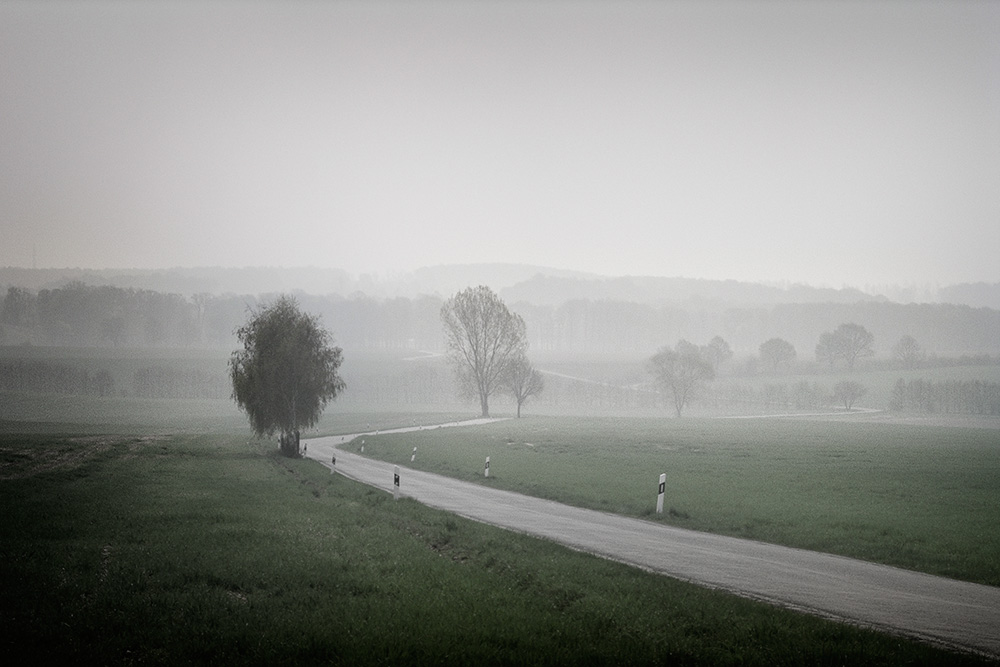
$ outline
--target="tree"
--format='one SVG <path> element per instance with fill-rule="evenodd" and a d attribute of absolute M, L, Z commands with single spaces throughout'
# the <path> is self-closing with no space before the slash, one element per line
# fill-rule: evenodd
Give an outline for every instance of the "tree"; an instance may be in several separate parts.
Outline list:
<path fill-rule="evenodd" d="M 527 344 L 525 324 L 519 315 L 510 312 L 505 304 L 489 287 L 479 286 L 460 291 L 443 304 L 440 314 L 444 327 L 449 356 L 464 392 L 479 398 L 482 417 L 489 417 L 489 399 L 501 386 L 509 365 L 525 353 Z"/>
<path fill-rule="evenodd" d="M 35 308 L 35 297 L 25 289 L 13 286 L 8 288 L 7 294 L 0 312 L 0 320 L 12 326 L 29 326 L 33 319 L 32 314 Z"/>
<path fill-rule="evenodd" d="M 768 340 L 761 344 L 759 348 L 760 359 L 771 367 L 772 371 L 776 371 L 779 364 L 793 361 L 796 357 L 796 351 L 793 345 L 787 341 L 783 339 L 775 337 Z"/>
<path fill-rule="evenodd" d="M 832 332 L 825 332 L 821 334 L 815 351 L 816 357 L 818 361 L 827 361 L 832 368 L 837 358 L 835 348 L 836 346 L 834 336 Z"/>
<path fill-rule="evenodd" d="M 517 417 L 520 418 L 522 405 L 532 396 L 540 394 L 544 388 L 544 380 L 540 372 L 533 368 L 526 356 L 522 355 L 509 364 L 503 379 L 504 388 L 512 395 L 517 404 Z"/>
<path fill-rule="evenodd" d="M 252 428 L 258 436 L 271 436 L 276 432 L 280 433 L 281 452 L 287 456 L 299 456 L 299 429 L 314 426 L 326 405 L 346 388 L 338 373 L 342 360 L 342 348 L 331 346 L 332 335 L 320 326 L 318 317 L 301 312 L 295 299 L 289 296 L 281 296 L 274 302 L 250 313 L 251 319 L 235 332 L 244 349 L 234 352 L 229 363 L 233 399 L 248 416 Z"/>
<path fill-rule="evenodd" d="M 818 360 L 827 360 L 831 366 L 839 359 L 843 360 L 849 369 L 853 370 L 855 362 L 860 357 L 874 355 L 873 347 L 874 336 L 862 326 L 854 323 L 846 323 L 838 326 L 835 331 L 823 333 L 816 348 L 816 356 Z"/>
<path fill-rule="evenodd" d="M 649 361 L 648 369 L 662 389 L 671 393 L 677 418 L 681 417 L 683 408 L 687 405 L 695 391 L 705 382 L 715 377 L 712 365 L 706 361 L 697 346 L 683 339 L 677 342 L 675 350 L 664 345 Z"/>
<path fill-rule="evenodd" d="M 721 364 L 727 361 L 733 357 L 733 352 L 729 345 L 724 339 L 719 336 L 715 336 L 704 348 L 704 356 L 711 364 L 715 372 L 717 372 Z"/>
<path fill-rule="evenodd" d="M 911 369 L 917 367 L 923 360 L 925 355 L 921 347 L 914 337 L 907 335 L 903 335 L 893 348 L 893 352 L 894 358 L 901 362 L 906 368 Z"/>
<path fill-rule="evenodd" d="M 864 396 L 867 392 L 867 388 L 857 382 L 851 381 L 840 381 L 834 387 L 834 398 L 843 403 L 846 410 L 850 410 L 856 400 Z"/>

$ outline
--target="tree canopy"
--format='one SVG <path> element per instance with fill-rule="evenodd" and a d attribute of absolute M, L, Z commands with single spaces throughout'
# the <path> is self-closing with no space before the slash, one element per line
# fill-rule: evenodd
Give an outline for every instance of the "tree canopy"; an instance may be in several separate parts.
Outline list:
<path fill-rule="evenodd" d="M 300 429 L 314 426 L 326 405 L 345 389 L 345 384 L 338 374 L 342 359 L 342 349 L 331 345 L 332 335 L 319 325 L 318 317 L 301 312 L 294 297 L 282 296 L 275 301 L 251 312 L 250 320 L 236 332 L 244 348 L 232 354 L 229 364 L 233 390 L 232 397 L 248 416 L 251 427 L 258 436 L 270 436 L 280 431 L 282 453 L 291 456 L 298 456 L 298 436 Z"/>
<path fill-rule="evenodd" d="M 714 336 L 703 349 L 705 358 L 712 364 L 714 371 L 718 372 L 720 366 L 732 358 L 734 354 L 728 342 L 720 336 Z"/>
<path fill-rule="evenodd" d="M 479 399 L 482 417 L 489 417 L 489 399 L 501 386 L 510 364 L 525 354 L 527 344 L 525 323 L 520 316 L 509 311 L 506 305 L 488 286 L 469 287 L 454 295 L 441 307 L 441 316 L 449 355 L 464 392 Z"/>
<path fill-rule="evenodd" d="M 768 364 L 772 371 L 776 371 L 779 364 L 783 362 L 792 362 L 796 357 L 796 351 L 793 345 L 787 341 L 783 339 L 775 337 L 768 340 L 761 344 L 759 348 L 759 353 L 762 360 Z"/>

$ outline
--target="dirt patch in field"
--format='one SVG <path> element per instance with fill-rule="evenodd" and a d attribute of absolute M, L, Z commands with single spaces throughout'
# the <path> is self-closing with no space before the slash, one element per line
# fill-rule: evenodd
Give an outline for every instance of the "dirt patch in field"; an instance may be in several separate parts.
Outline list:
<path fill-rule="evenodd" d="M 132 454 L 142 447 L 163 438 L 156 437 L 85 436 L 87 437 L 58 438 L 42 443 L 30 443 L 0 446 L 0 480 L 24 479 L 45 472 L 57 470 L 68 470 L 78 467 L 88 460 L 117 446 L 125 446 L 127 455 Z"/>

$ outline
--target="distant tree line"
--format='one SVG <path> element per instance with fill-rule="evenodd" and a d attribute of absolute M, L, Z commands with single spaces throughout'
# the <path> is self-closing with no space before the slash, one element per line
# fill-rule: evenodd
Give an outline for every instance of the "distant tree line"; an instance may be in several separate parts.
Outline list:
<path fill-rule="evenodd" d="M 872 352 L 885 358 L 895 354 L 900 363 L 916 364 L 924 357 L 1000 353 L 1000 310 L 943 304 L 899 304 L 887 302 L 780 304 L 770 307 L 731 307 L 710 301 L 702 306 L 654 305 L 620 301 L 576 299 L 557 306 L 512 302 L 508 308 L 524 320 L 529 348 L 535 352 L 632 352 L 644 357 L 658 350 L 666 341 L 725 339 L 732 353 L 742 356 L 759 351 L 762 342 L 778 339 L 799 351 L 799 359 L 809 357 L 823 334 L 846 322 L 861 322 L 877 341 Z M 245 322 L 249 310 L 257 307 L 267 296 L 197 294 L 192 297 L 126 288 L 77 284 L 34 292 L 20 287 L 8 287 L 0 305 L 0 345 L 26 341 L 44 345 L 103 347 L 207 347 L 232 349 L 237 343 L 234 332 Z M 439 314 L 445 301 L 437 296 L 375 300 L 363 294 L 318 296 L 298 293 L 296 297 L 305 311 L 318 315 L 344 349 L 445 349 Z M 787 346 L 768 347 L 765 364 L 777 368 L 789 362 Z M 920 341 L 921 350 L 890 348 L 904 334 Z M 837 351 L 831 359 L 848 361 Z"/>
<path fill-rule="evenodd" d="M 900 411 L 912 411 L 926 413 L 947 413 L 988 415 L 1000 415 L 1000 383 L 958 380 L 950 381 L 929 381 L 921 379 L 909 380 L 898 379 L 894 386 L 889 409 Z"/>
<path fill-rule="evenodd" d="M 606 301 L 576 300 L 557 306 L 540 306 L 516 302 L 511 307 L 525 319 L 532 350 L 556 350 L 578 352 L 633 351 L 645 356 L 660 348 L 667 341 L 701 341 L 720 336 L 727 341 L 735 353 L 744 355 L 758 350 L 761 343 L 778 337 L 802 352 L 814 350 L 823 332 L 833 333 L 841 323 L 860 322 L 882 347 L 874 347 L 875 354 L 887 356 L 893 352 L 889 347 L 904 334 L 914 336 L 929 354 L 1000 353 L 1000 311 L 947 304 L 899 304 L 887 302 L 868 302 L 852 304 L 781 304 L 771 307 L 727 307 L 721 304 L 707 304 L 702 308 Z M 845 359 L 837 351 L 833 360 Z"/>
<path fill-rule="evenodd" d="M 69 346 L 146 347 L 171 347 L 196 345 L 199 341 L 197 305 L 179 295 L 104 286 L 94 287 L 77 282 L 61 288 L 39 290 L 36 294 L 15 286 L 8 289 L 0 313 L 0 324 L 24 331 L 31 341 L 38 344 Z"/>

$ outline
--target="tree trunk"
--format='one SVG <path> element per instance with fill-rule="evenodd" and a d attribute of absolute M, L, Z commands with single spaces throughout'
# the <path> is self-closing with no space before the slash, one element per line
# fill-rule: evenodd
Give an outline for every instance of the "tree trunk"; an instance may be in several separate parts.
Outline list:
<path fill-rule="evenodd" d="M 486 394 L 481 392 L 480 394 L 481 408 L 481 414 L 482 418 L 489 418 L 488 397 Z"/>
<path fill-rule="evenodd" d="M 279 439 L 281 453 L 285 456 L 289 457 L 293 457 L 297 456 L 297 444 L 294 432 L 290 433 L 282 432 Z"/>

